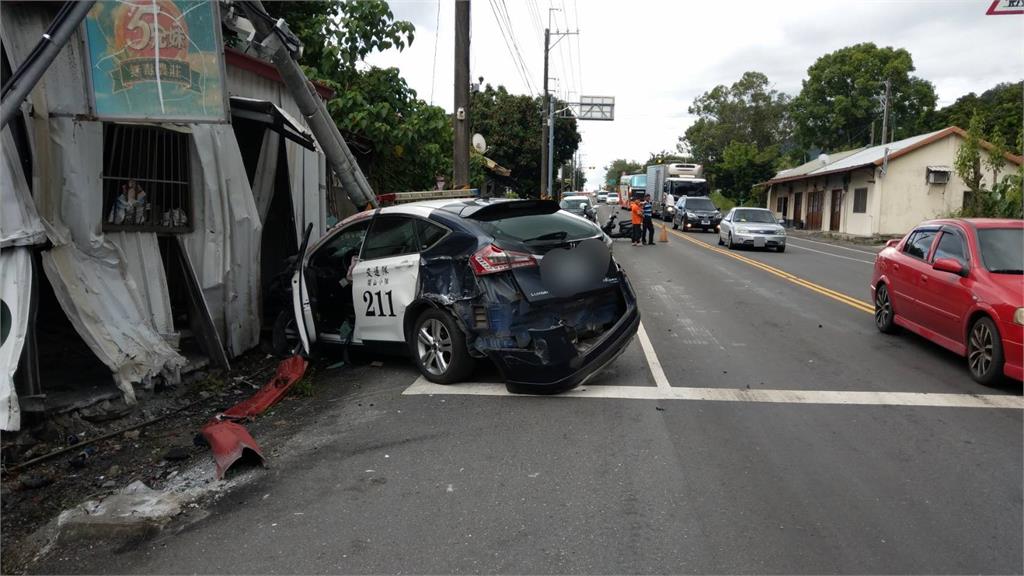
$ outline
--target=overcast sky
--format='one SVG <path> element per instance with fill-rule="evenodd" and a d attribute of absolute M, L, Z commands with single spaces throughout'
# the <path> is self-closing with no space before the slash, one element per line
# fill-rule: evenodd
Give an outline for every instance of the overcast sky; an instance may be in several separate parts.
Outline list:
<path fill-rule="evenodd" d="M 581 122 L 583 163 L 588 169 L 588 190 L 600 186 L 605 167 L 616 157 L 644 161 L 652 151 L 675 150 L 677 139 L 694 120 L 686 111 L 695 97 L 718 84 L 731 84 L 747 70 L 763 71 L 778 90 L 796 95 L 808 68 L 819 56 L 845 46 L 867 41 L 910 50 L 919 75 L 935 84 L 940 107 L 971 91 L 980 93 L 997 83 L 1024 79 L 1024 16 L 985 16 L 990 0 L 878 1 L 787 0 L 783 1 L 577 0 L 472 0 L 471 79 L 483 76 L 486 83 L 505 86 L 513 93 L 541 92 L 543 64 L 543 31 L 550 13 L 552 30 L 579 30 L 579 36 L 566 36 L 551 53 L 551 90 L 572 102 L 580 94 L 616 97 L 614 122 Z M 453 101 L 454 0 L 388 0 L 397 18 L 414 22 L 417 31 L 412 47 L 400 53 L 395 50 L 371 55 L 369 62 L 378 66 L 397 66 L 419 97 L 452 111 Z M 494 9 L 507 11 L 515 42 L 527 68 L 529 87 L 523 79 L 498 27 Z"/>

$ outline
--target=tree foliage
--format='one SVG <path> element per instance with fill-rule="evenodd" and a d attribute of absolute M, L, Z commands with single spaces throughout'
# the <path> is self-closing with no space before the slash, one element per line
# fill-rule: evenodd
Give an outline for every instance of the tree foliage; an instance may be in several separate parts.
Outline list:
<path fill-rule="evenodd" d="M 667 150 L 663 150 L 659 152 L 652 152 L 647 160 L 646 165 L 654 165 L 672 163 L 691 163 L 695 160 L 690 156 L 672 152 Z"/>
<path fill-rule="evenodd" d="M 430 105 L 418 98 L 397 69 L 365 66 L 365 58 L 374 51 L 396 48 L 402 50 L 413 42 L 415 29 L 412 23 L 396 19 L 384 0 L 265 2 L 268 12 L 276 18 L 283 18 L 305 46 L 301 64 L 309 77 L 326 85 L 336 92 L 327 104 L 328 110 L 352 149 L 376 193 L 433 188 L 437 175 L 448 175 L 451 170 L 452 130 L 449 118 L 442 108 Z"/>
<path fill-rule="evenodd" d="M 471 114 L 472 130 L 483 135 L 488 143 L 487 156 L 512 172 L 508 179 L 497 178 L 501 183 L 510 187 L 521 197 L 538 197 L 540 193 L 542 103 L 540 99 L 526 95 L 512 95 L 503 86 L 493 87 L 488 83 L 482 90 L 471 94 Z M 581 139 L 575 119 L 558 118 L 555 125 L 554 163 L 556 167 L 571 159 L 578 148 Z M 563 107 L 560 103 L 555 102 L 556 107 Z"/>
<path fill-rule="evenodd" d="M 724 150 L 723 159 L 716 171 L 715 187 L 722 190 L 724 194 L 742 205 L 748 205 L 751 200 L 756 200 L 754 185 L 771 178 L 779 166 L 779 149 L 775 144 L 760 148 L 754 143 L 734 141 Z"/>
<path fill-rule="evenodd" d="M 967 217 L 998 217 L 1021 218 L 1024 213 L 1021 188 L 1024 177 L 1024 168 L 1019 167 L 1015 172 L 1006 175 L 1000 180 L 1000 175 L 1005 165 L 1005 147 L 1002 141 L 1002 135 L 998 132 L 992 137 L 995 141 L 989 149 L 982 145 L 982 135 L 983 119 L 981 113 L 976 112 L 972 117 L 964 140 L 958 147 L 954 161 L 954 169 L 970 190 L 960 214 Z M 985 168 L 992 171 L 991 185 L 985 185 Z"/>
<path fill-rule="evenodd" d="M 979 96 L 972 92 L 960 97 L 952 104 L 937 111 L 931 128 L 936 130 L 951 126 L 967 127 L 975 114 L 980 115 L 981 131 L 994 139 L 999 135 L 1008 147 L 1013 147 L 1018 155 L 1022 150 L 1019 140 L 1024 128 L 1024 116 L 1021 112 L 1021 103 L 1024 96 L 1024 81 L 1014 83 L 1001 83 L 984 92 Z"/>
<path fill-rule="evenodd" d="M 843 48 L 820 57 L 809 68 L 800 93 L 792 102 L 791 112 L 799 142 L 806 148 L 816 147 L 830 151 L 844 150 L 869 144 L 872 122 L 876 122 L 876 140 L 880 140 L 882 106 L 880 101 L 886 79 L 891 82 L 890 130 L 894 131 L 896 140 L 925 132 L 931 127 L 936 100 L 933 84 L 911 74 L 915 69 L 910 53 L 906 49 L 880 48 L 871 42 Z"/>
<path fill-rule="evenodd" d="M 759 148 L 767 148 L 773 144 L 789 142 L 791 131 L 788 115 L 789 97 L 771 87 L 768 77 L 761 72 L 746 72 L 738 81 L 729 86 L 719 85 L 697 98 L 689 108 L 690 114 L 697 116 L 696 122 L 687 129 L 678 146 L 679 151 L 691 156 L 713 174 L 715 169 L 722 160 L 726 148 L 734 141 L 754 144 Z"/>
<path fill-rule="evenodd" d="M 643 164 L 625 159 L 616 159 L 606 168 L 605 177 L 605 185 L 607 190 L 614 190 L 617 185 L 622 174 L 631 174 L 639 172 L 644 166 Z"/>
<path fill-rule="evenodd" d="M 697 120 L 680 139 L 679 150 L 689 152 L 698 163 L 703 164 L 713 187 L 722 190 L 724 194 L 742 203 L 748 199 L 753 184 L 766 180 L 773 175 L 783 153 L 791 147 L 792 129 L 788 112 L 790 101 L 789 96 L 772 88 L 766 75 L 759 72 L 747 72 L 731 86 L 720 85 L 701 95 L 689 108 L 689 112 L 697 116 Z"/>

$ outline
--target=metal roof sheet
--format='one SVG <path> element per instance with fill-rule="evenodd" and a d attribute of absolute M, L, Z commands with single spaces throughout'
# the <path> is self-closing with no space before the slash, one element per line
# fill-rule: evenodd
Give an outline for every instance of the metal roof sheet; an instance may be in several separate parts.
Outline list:
<path fill-rule="evenodd" d="M 909 147 L 938 134 L 944 130 L 918 135 L 898 141 L 863 149 L 856 153 L 826 165 L 808 174 L 813 175 L 818 173 L 842 171 L 882 161 L 887 149 L 890 156 L 903 149 Z"/>

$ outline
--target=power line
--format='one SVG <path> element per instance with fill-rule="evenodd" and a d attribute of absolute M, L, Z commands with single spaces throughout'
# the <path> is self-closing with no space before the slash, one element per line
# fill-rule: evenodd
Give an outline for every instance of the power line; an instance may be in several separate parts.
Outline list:
<path fill-rule="evenodd" d="M 582 54 L 579 34 L 577 34 L 575 38 L 577 49 L 577 67 L 580 95 L 583 91 L 582 77 L 582 65 L 581 67 Z M 579 25 L 577 0 L 573 0 L 574 6 L 574 14 L 576 26 L 576 30 L 578 33 L 580 29 Z"/>
<path fill-rule="evenodd" d="M 535 91 L 531 84 L 530 79 L 532 75 L 524 57 L 523 57 L 517 40 L 515 36 L 514 27 L 511 21 L 505 0 L 499 0 L 500 4 L 507 26 L 512 43 L 519 61 L 526 75 L 527 81 L 527 85 L 532 95 Z"/>
<path fill-rule="evenodd" d="M 436 9 L 436 16 L 433 54 L 432 77 L 431 89 L 430 104 L 433 105 L 434 101 L 434 92 L 436 76 L 437 49 L 439 32 L 440 12 L 440 0 L 437 0 Z"/>
<path fill-rule="evenodd" d="M 532 86 L 529 80 L 529 74 L 517 51 L 514 38 L 510 38 L 510 32 L 506 29 L 511 25 L 504 22 L 501 10 L 496 0 L 489 0 L 492 10 L 508 51 L 519 74 L 521 79 L 524 83 L 532 95 L 533 91 Z"/>
<path fill-rule="evenodd" d="M 498 3 L 502 0 L 489 0 L 489 3 L 507 49 L 520 76 L 531 95 L 535 92 L 529 78 L 529 72 L 520 54 L 514 37 L 511 33 L 511 22 L 507 18 L 507 14 L 503 15 Z M 510 29 L 506 32 L 506 25 Z"/>
<path fill-rule="evenodd" d="M 569 62 L 569 67 L 566 72 L 571 79 L 571 85 L 572 89 L 567 95 L 574 93 L 578 96 L 578 80 L 574 63 L 572 47 L 572 41 L 566 43 L 565 50 L 568 56 Z M 566 28 L 566 30 L 570 30 L 567 8 L 565 0 L 561 0 L 562 6 L 562 13 Z"/>
<path fill-rule="evenodd" d="M 535 0 L 528 0 L 527 6 L 531 16 L 531 24 L 533 25 L 535 32 L 539 37 L 543 38 L 543 22 L 540 16 L 539 9 Z"/>

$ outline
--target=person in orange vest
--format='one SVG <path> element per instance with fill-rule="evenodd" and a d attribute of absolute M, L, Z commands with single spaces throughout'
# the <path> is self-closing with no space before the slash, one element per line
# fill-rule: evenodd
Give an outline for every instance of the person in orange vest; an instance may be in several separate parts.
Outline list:
<path fill-rule="evenodd" d="M 643 214 L 643 208 L 638 198 L 634 198 L 631 202 L 632 244 L 634 246 L 639 246 L 642 232 Z"/>

